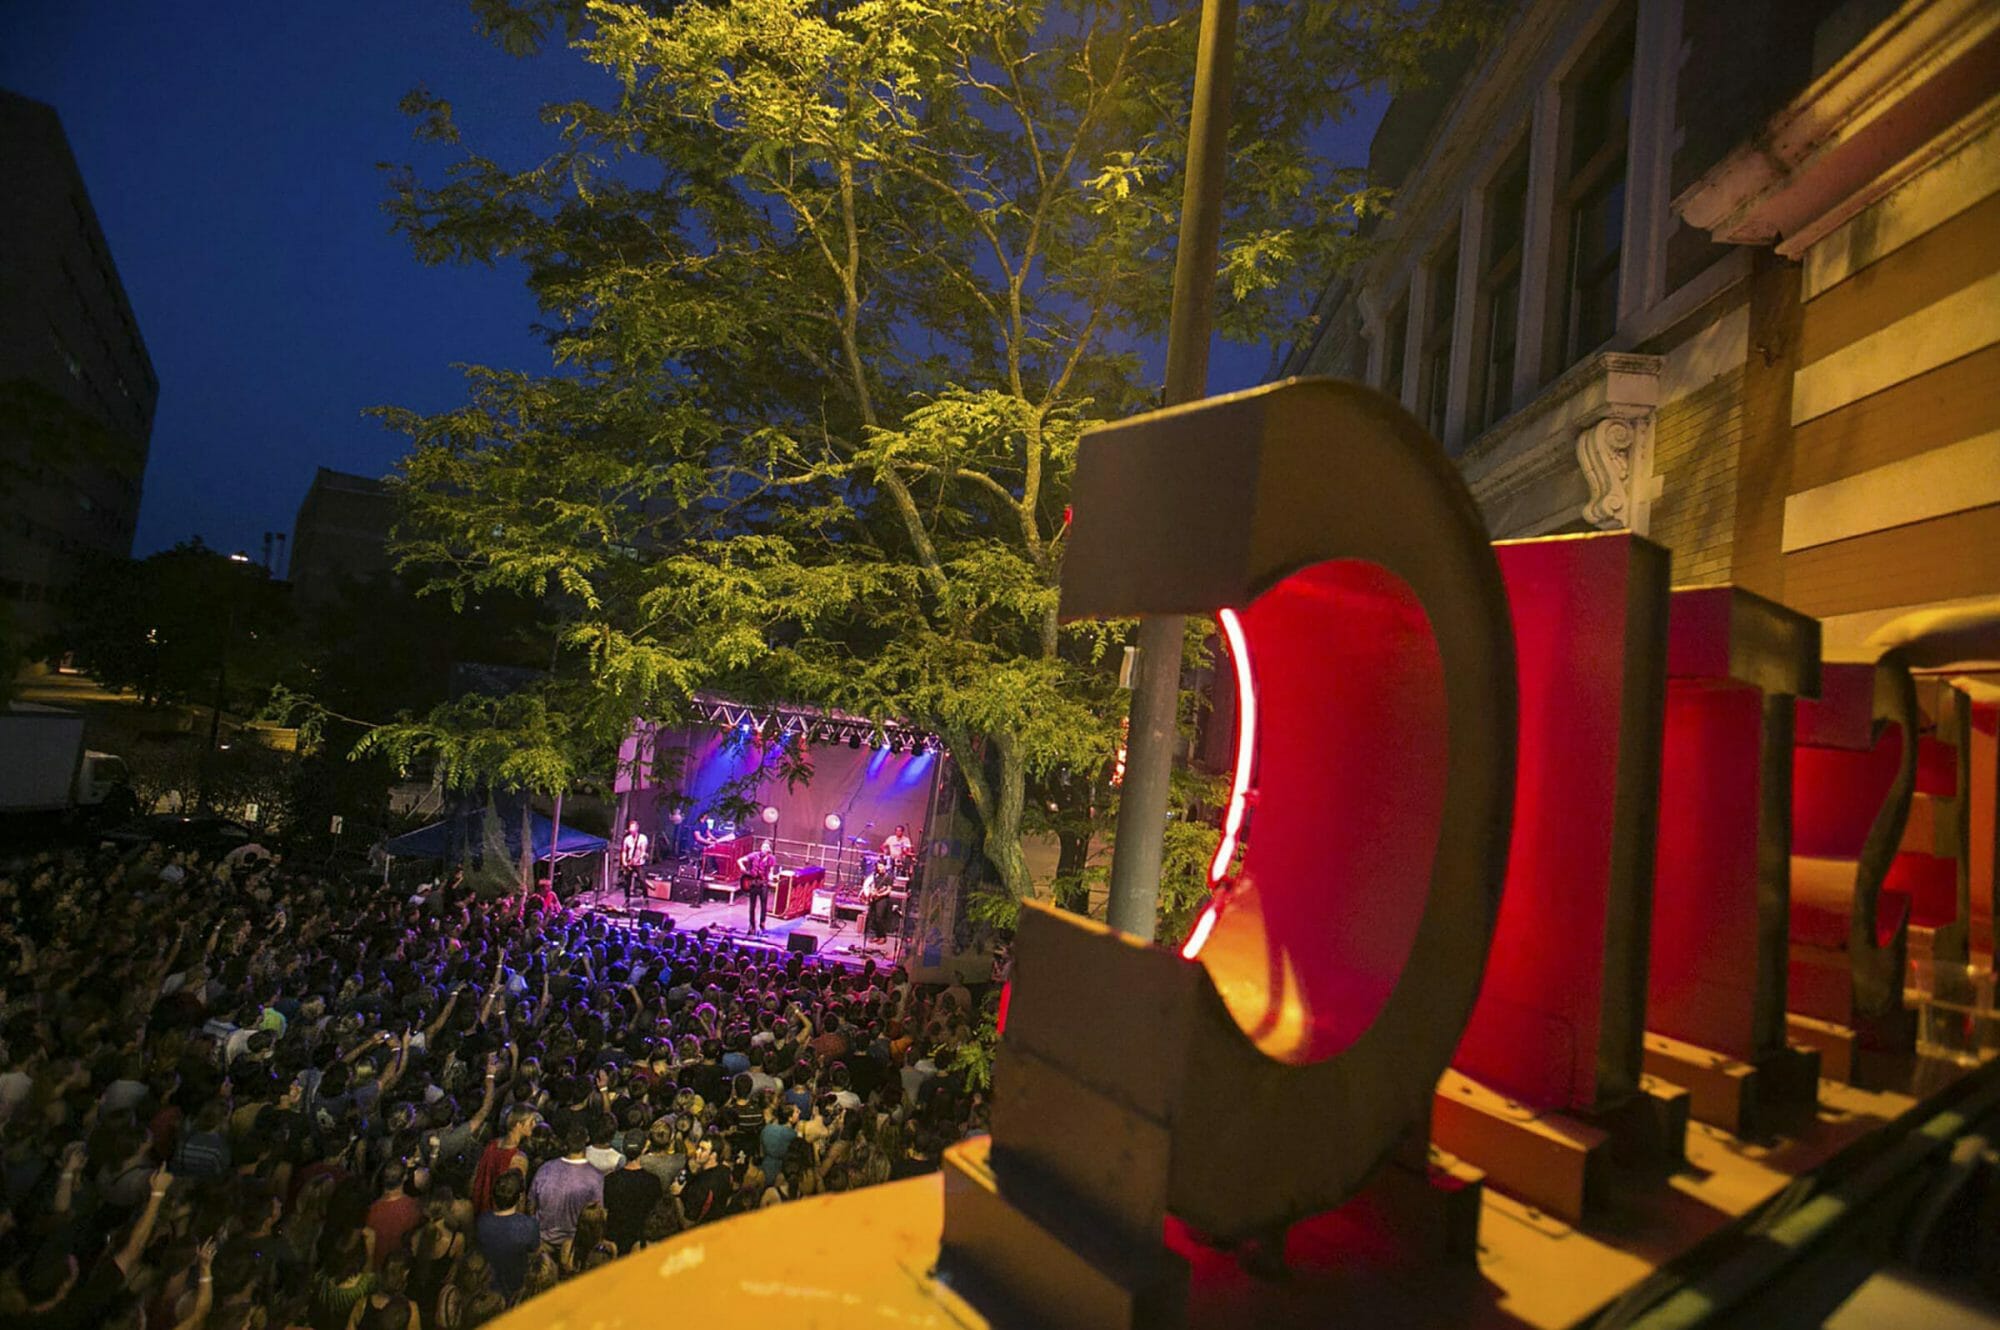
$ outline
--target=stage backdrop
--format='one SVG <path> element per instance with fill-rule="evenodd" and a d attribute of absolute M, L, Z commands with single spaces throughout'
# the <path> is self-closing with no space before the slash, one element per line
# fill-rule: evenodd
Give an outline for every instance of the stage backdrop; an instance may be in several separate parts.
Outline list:
<path fill-rule="evenodd" d="M 935 753 L 895 754 L 885 747 L 850 748 L 844 741 L 806 744 L 813 770 L 812 779 L 787 787 L 776 746 L 742 730 L 698 726 L 682 728 L 661 727 L 652 733 L 650 756 L 643 740 L 628 740 L 624 769 L 631 771 L 629 816 L 639 818 L 649 832 L 671 840 L 667 817 L 678 795 L 689 811 L 688 825 L 706 813 L 724 791 L 739 792 L 780 810 L 775 834 L 784 841 L 831 848 L 836 838 L 823 827 L 826 814 L 837 811 L 844 822 L 840 837 L 864 837 L 872 849 L 899 824 L 907 826 L 912 839 L 922 843 L 931 789 L 945 756 Z M 763 822 L 741 828 L 762 835 Z M 785 743 L 802 742 L 797 736 L 786 736 Z M 685 757 L 675 763 L 676 749 Z"/>

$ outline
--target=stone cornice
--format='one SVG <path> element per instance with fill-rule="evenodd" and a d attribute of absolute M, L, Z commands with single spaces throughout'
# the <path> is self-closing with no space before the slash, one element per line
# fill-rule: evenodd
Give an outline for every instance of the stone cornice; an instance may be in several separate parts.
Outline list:
<path fill-rule="evenodd" d="M 1657 403 L 1657 381 L 1665 360 L 1661 356 L 1616 352 L 1602 352 L 1576 364 L 1543 389 L 1526 406 L 1492 426 L 1472 442 L 1460 462 L 1467 475 L 1508 453 L 1525 437 L 1540 437 L 1552 425 L 1579 427 L 1611 415 L 1650 411 Z"/>
<path fill-rule="evenodd" d="M 1674 208 L 1689 224 L 1726 243 L 1777 244 L 1781 253 L 1792 258 L 1923 164 L 1912 159 L 1991 96 L 2000 64 L 2000 7 L 1989 0 L 1909 0 L 1747 140 L 1674 200 Z"/>
<path fill-rule="evenodd" d="M 1603 351 L 1572 367 L 1538 394 L 1526 407 L 1501 421 L 1477 438 L 1460 461 L 1461 469 L 1482 507 L 1536 486 L 1566 479 L 1589 464 L 1579 455 L 1580 437 L 1607 422 L 1649 421 L 1658 400 L 1658 381 L 1664 362 L 1659 356 Z M 1591 494 L 1601 503 L 1604 491 L 1593 483 Z M 1605 512 L 1601 511 L 1589 519 L 1600 522 Z"/>

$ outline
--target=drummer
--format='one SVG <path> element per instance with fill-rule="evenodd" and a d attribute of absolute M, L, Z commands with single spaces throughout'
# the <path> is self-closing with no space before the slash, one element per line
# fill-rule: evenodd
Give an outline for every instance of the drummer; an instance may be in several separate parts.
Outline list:
<path fill-rule="evenodd" d="M 882 841 L 881 853 L 888 861 L 893 875 L 907 875 L 909 868 L 908 860 L 914 855 L 914 845 L 904 825 L 898 825 L 890 835 Z"/>

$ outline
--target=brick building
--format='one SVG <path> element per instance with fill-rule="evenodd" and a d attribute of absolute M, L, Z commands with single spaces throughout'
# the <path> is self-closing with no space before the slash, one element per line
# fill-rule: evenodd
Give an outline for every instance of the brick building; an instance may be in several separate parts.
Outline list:
<path fill-rule="evenodd" d="M 2000 6 L 1969 0 L 1524 0 L 1484 47 L 1458 54 L 1439 86 L 1393 104 L 1371 150 L 1371 173 L 1398 192 L 1375 257 L 1325 290 L 1315 335 L 1292 349 L 1285 371 L 1358 377 L 1399 397 L 1457 457 L 1496 537 L 1629 527 L 1671 548 L 1677 584 L 1733 581 L 1826 620 L 1828 654 L 1859 653 L 1869 632 L 1905 610 L 2000 590 L 2000 171 Z"/>
<path fill-rule="evenodd" d="M 10 609 L 15 632 L 28 642 L 55 628 L 69 586 L 94 557 L 128 557 L 136 524 L 159 384 L 56 111 L 45 104 L 0 90 L 0 336 L 0 600 Z"/>

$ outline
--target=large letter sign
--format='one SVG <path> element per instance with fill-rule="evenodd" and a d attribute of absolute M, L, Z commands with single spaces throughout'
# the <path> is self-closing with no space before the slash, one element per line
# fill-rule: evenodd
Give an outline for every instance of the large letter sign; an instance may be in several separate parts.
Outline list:
<path fill-rule="evenodd" d="M 1903 836 L 1882 890 L 1908 899 L 1911 959 L 1964 965 L 1969 958 L 1970 924 L 1970 871 L 1967 809 L 1970 784 L 1972 706 L 1968 695 L 1939 677 L 1923 679 L 1916 688 L 1919 722 L 1924 731 L 1918 742 L 1915 785 Z"/>
<path fill-rule="evenodd" d="M 1895 1054 L 1907 1052 L 1914 1044 L 1914 1022 L 1904 1002 L 1909 896 L 1882 891 L 1904 832 L 1917 777 L 1917 715 L 1913 681 L 1900 653 L 1892 652 L 1873 664 L 1825 664 L 1820 699 L 1798 701 L 1793 794 L 1790 1002 L 1793 1013 L 1840 1028 L 1859 1050 Z"/>
<path fill-rule="evenodd" d="M 1818 1057 L 1788 1045 L 1786 1013 L 1794 699 L 1819 694 L 1820 630 L 1817 621 L 1733 586 L 1676 589 L 1672 595 L 1667 663 L 1669 677 L 1647 1010 L 1647 1070 L 1691 1090 L 1693 1117 L 1741 1135 L 1761 1135 L 1810 1111 L 1816 1100 Z"/>
<path fill-rule="evenodd" d="M 1969 949 L 1991 969 L 1994 961 L 1996 904 L 2000 904 L 2000 874 L 1996 874 L 1996 862 L 2000 860 L 2000 701 L 1973 697 L 1968 732 L 1968 767 L 1966 821 L 1968 843 Z"/>
<path fill-rule="evenodd" d="M 1488 1174 L 1492 1184 L 1573 1223 L 1581 1221 L 1606 1188 L 1612 1155 L 1666 1162 L 1679 1159 L 1685 1134 L 1687 1095 L 1642 1085 L 1643 1038 L 1668 615 L 1668 558 L 1665 550 L 1627 532 L 1502 542 L 1497 548 L 1516 638 L 1520 700 L 1519 756 L 1507 880 L 1484 985 L 1434 1109 L 1433 1139 Z"/>
<path fill-rule="evenodd" d="M 1092 432 L 1081 448 L 1061 608 L 1069 617 L 1218 613 L 1246 691 L 1238 779 L 1225 830 L 1233 838 L 1255 823 L 1239 870 L 1219 855 L 1216 899 L 1179 951 L 1142 944 L 1073 916 L 1029 907 L 1015 942 L 1013 989 L 995 1076 L 993 1136 L 948 1155 L 942 1266 L 967 1285 L 997 1288 L 1039 1325 L 1172 1324 L 1186 1275 L 1160 1238 L 1167 1214 L 1218 1240 L 1260 1237 L 1345 1202 L 1393 1157 L 1421 1156 L 1431 1097 L 1478 992 L 1505 866 L 1512 795 L 1516 706 L 1512 641 L 1499 571 L 1469 493 L 1437 445 L 1389 398 L 1353 385 L 1306 379 L 1172 409 Z"/>

